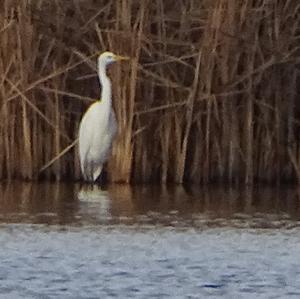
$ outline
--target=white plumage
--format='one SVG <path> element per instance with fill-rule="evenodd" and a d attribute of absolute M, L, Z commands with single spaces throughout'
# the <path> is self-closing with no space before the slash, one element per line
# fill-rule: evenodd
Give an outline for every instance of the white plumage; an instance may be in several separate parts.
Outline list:
<path fill-rule="evenodd" d="M 115 137 L 117 130 L 117 124 L 115 114 L 112 107 L 112 101 L 111 82 L 106 73 L 106 69 L 108 65 L 114 62 L 127 59 L 129 58 L 116 55 L 110 52 L 103 52 L 98 58 L 98 73 L 101 86 L 101 99 L 92 104 L 85 113 L 81 121 L 79 129 L 79 154 L 82 173 L 85 180 L 93 182 L 100 176 L 103 165 L 108 158 L 114 137 Z"/>

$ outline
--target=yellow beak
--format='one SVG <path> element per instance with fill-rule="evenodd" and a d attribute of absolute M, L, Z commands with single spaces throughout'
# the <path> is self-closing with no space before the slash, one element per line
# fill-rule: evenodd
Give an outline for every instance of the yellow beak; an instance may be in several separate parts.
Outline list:
<path fill-rule="evenodd" d="M 130 58 L 126 56 L 115 55 L 115 57 L 116 61 L 129 60 Z"/>

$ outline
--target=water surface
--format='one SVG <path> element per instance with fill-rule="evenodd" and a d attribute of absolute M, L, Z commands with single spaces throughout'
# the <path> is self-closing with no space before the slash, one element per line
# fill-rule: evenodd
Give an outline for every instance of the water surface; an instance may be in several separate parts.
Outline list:
<path fill-rule="evenodd" d="M 277 190 L 269 188 L 260 188 L 238 190 L 213 186 L 209 188 L 183 187 L 132 187 L 125 185 L 112 185 L 105 190 L 95 187 L 66 184 L 42 184 L 15 183 L 0 185 L 0 298 L 190 298 L 300 298 L 300 264 L 298 256 L 300 251 L 300 235 L 299 230 L 300 218 L 298 189 Z"/>

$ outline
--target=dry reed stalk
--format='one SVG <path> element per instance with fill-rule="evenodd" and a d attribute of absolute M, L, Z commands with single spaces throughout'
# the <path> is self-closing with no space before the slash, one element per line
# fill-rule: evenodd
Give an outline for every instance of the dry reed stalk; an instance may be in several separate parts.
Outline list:
<path fill-rule="evenodd" d="M 120 23 L 116 25 L 118 30 L 119 26 L 127 32 L 133 31 L 130 37 L 130 49 L 124 47 L 122 52 L 131 53 L 130 57 L 132 57 L 130 65 L 131 69 L 128 80 L 121 79 L 120 67 L 117 71 L 116 76 L 119 82 L 124 82 L 125 86 L 123 87 L 119 85 L 115 87 L 116 91 L 116 96 L 115 103 L 120 103 L 114 106 L 118 120 L 119 128 L 119 137 L 117 140 L 117 146 L 114 147 L 113 152 L 113 158 L 111 170 L 112 181 L 117 182 L 123 182 L 128 183 L 131 178 L 131 174 L 133 151 L 132 137 L 133 133 L 134 108 L 135 94 L 137 82 L 138 62 L 141 50 L 141 40 L 143 32 L 145 12 L 145 1 L 141 1 L 140 8 L 135 23 L 131 27 L 131 1 L 123 0 L 119 11 L 120 15 Z M 117 44 L 120 49 L 119 42 L 113 39 L 112 44 L 113 49 Z"/>
<path fill-rule="evenodd" d="M 199 82 L 199 75 L 202 53 L 200 49 L 198 55 L 196 62 L 196 66 L 195 69 L 193 82 L 191 88 L 191 89 L 187 102 L 186 114 L 184 122 L 185 122 L 185 129 L 182 135 L 180 149 L 178 165 L 178 169 L 177 167 L 175 182 L 178 183 L 183 183 L 184 174 L 186 162 L 187 148 L 188 144 L 188 140 L 190 136 L 190 132 L 192 124 L 194 110 L 193 112 L 194 106 L 195 98 Z"/>
<path fill-rule="evenodd" d="M 300 123 L 297 100 L 299 75 L 299 5 L 296 0 L 284 1 L 266 1 L 208 0 L 175 2 L 171 0 L 146 1 L 128 0 L 116 1 L 92 0 L 61 2 L 4 0 L 0 4 L 0 113 L 2 121 L 0 125 L 0 178 L 12 178 L 34 179 L 38 177 L 38 170 L 47 165 L 42 177 L 59 180 L 67 178 L 80 179 L 80 173 L 76 150 L 67 146 L 77 138 L 78 126 L 82 113 L 91 100 L 99 97 L 99 85 L 95 71 L 95 54 L 107 49 L 133 57 L 132 63 L 123 69 L 116 67 L 112 70 L 114 103 L 119 125 L 119 135 L 109 165 L 110 180 L 127 182 L 131 180 L 145 182 L 153 180 L 161 183 L 192 181 L 198 183 L 207 183 L 215 181 L 252 184 L 256 180 L 270 183 L 298 180 L 300 164 L 298 135 Z M 201 51 L 201 62 L 196 63 Z"/>

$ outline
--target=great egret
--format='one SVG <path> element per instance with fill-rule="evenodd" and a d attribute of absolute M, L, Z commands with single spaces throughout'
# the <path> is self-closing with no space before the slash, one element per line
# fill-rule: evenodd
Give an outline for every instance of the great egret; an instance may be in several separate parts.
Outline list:
<path fill-rule="evenodd" d="M 111 148 L 112 143 L 117 131 L 117 124 L 115 114 L 112 105 L 112 99 L 111 82 L 106 73 L 107 66 L 114 62 L 123 60 L 127 60 L 130 58 L 117 55 L 110 52 L 104 52 L 98 57 L 97 62 L 98 74 L 101 87 L 101 98 L 90 106 L 82 118 L 79 129 L 79 152 L 81 168 L 84 179 L 93 183 L 100 175 L 102 170 L 103 164 L 107 159 Z"/>

